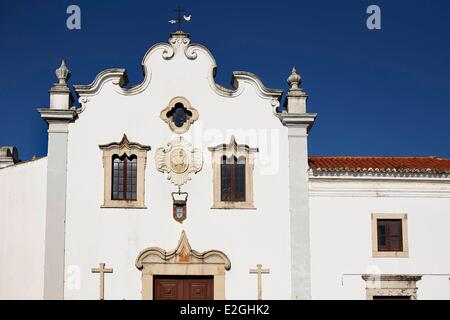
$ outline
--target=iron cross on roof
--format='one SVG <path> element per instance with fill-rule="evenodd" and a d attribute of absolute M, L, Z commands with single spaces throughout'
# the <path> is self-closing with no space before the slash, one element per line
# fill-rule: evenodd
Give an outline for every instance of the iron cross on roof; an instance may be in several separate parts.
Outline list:
<path fill-rule="evenodd" d="M 184 21 L 189 22 L 191 19 L 191 15 L 187 16 L 181 14 L 185 12 L 185 10 L 180 7 L 182 6 L 179 6 L 173 11 L 177 12 L 177 18 L 168 21 L 169 23 L 174 24 L 178 23 L 178 31 L 182 31 L 182 24 Z"/>

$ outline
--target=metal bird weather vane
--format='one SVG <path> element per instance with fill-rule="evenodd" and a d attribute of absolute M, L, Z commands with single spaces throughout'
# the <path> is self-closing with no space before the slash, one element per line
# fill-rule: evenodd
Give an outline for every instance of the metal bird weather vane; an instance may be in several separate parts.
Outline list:
<path fill-rule="evenodd" d="M 177 24 L 178 22 L 178 31 L 182 31 L 182 23 L 185 22 L 190 22 L 191 18 L 191 15 L 188 15 L 188 16 L 181 14 L 185 12 L 186 11 L 179 6 L 178 6 L 176 10 L 173 11 L 177 12 L 177 17 L 178 18 L 167 21 L 171 24 Z"/>

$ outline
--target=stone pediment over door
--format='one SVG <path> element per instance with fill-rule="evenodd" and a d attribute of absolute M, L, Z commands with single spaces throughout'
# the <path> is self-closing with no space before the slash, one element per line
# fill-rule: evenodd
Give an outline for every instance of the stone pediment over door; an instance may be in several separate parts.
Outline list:
<path fill-rule="evenodd" d="M 225 300 L 225 271 L 231 269 L 231 263 L 229 259 L 223 252 L 216 250 L 210 250 L 203 252 L 199 252 L 192 249 L 187 238 L 186 234 L 183 230 L 177 246 L 174 250 L 169 251 L 156 247 L 151 247 L 141 251 L 136 260 L 135 266 L 142 272 L 142 300 L 153 300 L 153 276 L 165 275 L 168 276 L 214 276 L 214 300 Z"/>

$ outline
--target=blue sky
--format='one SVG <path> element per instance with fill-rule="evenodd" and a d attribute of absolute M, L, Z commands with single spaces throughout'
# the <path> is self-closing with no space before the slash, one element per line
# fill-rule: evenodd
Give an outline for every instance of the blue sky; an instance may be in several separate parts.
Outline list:
<path fill-rule="evenodd" d="M 302 85 L 309 95 L 308 110 L 319 114 L 310 136 L 310 155 L 429 155 L 450 157 L 450 0 L 418 1 L 407 0 L 385 1 L 323 1 L 298 0 L 292 1 L 157 1 L 145 0 L 111 1 L 44 1 L 2 1 L 0 5 L 0 64 L 2 72 L 0 79 L 0 145 L 16 145 L 23 160 L 46 154 L 47 146 L 46 124 L 39 117 L 36 108 L 49 106 L 48 90 L 55 81 L 54 71 L 64 56 L 73 74 L 69 84 L 88 84 L 103 68 L 126 67 L 132 85 L 142 81 L 140 64 L 143 54 L 152 44 L 166 40 L 174 27 L 166 22 L 175 17 L 174 8 L 180 4 L 193 16 L 187 29 L 193 41 L 204 44 L 211 50 L 218 63 L 217 82 L 229 85 L 232 70 L 255 72 L 268 87 L 287 89 L 286 79 L 292 67 L 296 66 L 304 81 Z M 373 3 L 381 6 L 382 30 L 371 31 L 366 28 L 366 8 Z M 71 3 L 81 7 L 81 30 L 67 30 L 66 25 L 66 9 Z"/>

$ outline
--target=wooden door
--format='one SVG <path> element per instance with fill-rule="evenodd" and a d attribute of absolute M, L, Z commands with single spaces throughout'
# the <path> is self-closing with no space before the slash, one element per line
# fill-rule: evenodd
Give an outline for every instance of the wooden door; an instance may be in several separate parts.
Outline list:
<path fill-rule="evenodd" d="M 213 277 L 173 276 L 154 276 L 154 282 L 153 286 L 154 290 L 154 300 L 213 300 Z"/>

